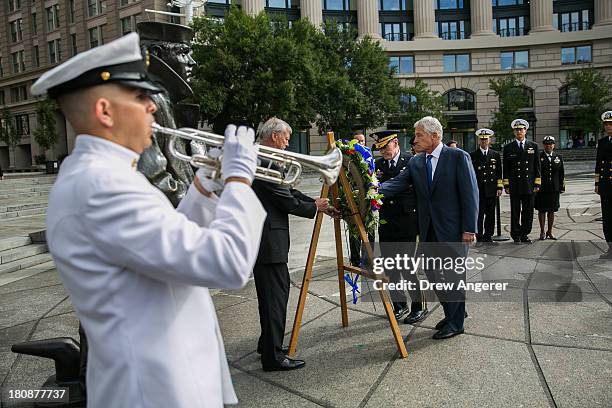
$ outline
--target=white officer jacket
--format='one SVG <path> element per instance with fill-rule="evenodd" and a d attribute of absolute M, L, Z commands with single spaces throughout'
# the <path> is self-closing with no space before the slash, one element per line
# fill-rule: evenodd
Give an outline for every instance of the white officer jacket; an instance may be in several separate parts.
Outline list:
<path fill-rule="evenodd" d="M 239 288 L 246 284 L 257 256 L 262 229 L 266 213 L 251 189 L 243 183 L 228 183 L 219 201 L 206 198 L 192 186 L 176 211 L 165 196 L 136 171 L 138 154 L 110 141 L 89 135 L 78 135 L 73 153 L 64 161 L 50 195 L 47 219 L 47 240 L 59 273 L 89 340 L 87 383 L 88 408 L 123 408 L 157 407 L 170 408 L 220 407 L 224 404 L 237 403 L 213 303 L 208 288 Z"/>

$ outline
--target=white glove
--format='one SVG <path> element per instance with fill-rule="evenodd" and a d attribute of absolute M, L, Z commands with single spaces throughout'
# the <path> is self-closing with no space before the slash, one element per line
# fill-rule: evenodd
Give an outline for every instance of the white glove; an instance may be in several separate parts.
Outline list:
<path fill-rule="evenodd" d="M 220 178 L 213 179 L 211 178 L 213 171 L 209 169 L 205 168 L 199 168 L 195 174 L 203 188 L 209 192 L 220 192 L 224 186 Z"/>
<path fill-rule="evenodd" d="M 225 131 L 225 138 L 223 147 L 222 168 L 222 177 L 224 181 L 230 177 L 236 177 L 245 178 L 251 181 L 253 180 L 257 164 L 257 160 L 258 146 L 254 144 L 254 130 L 249 127 L 241 126 L 238 128 L 234 125 L 229 124 Z"/>

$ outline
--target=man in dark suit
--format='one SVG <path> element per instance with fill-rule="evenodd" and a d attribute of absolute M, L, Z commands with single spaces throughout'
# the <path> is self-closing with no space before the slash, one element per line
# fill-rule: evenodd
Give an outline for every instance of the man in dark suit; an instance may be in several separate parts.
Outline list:
<path fill-rule="evenodd" d="M 608 111 L 603 113 L 601 117 L 604 125 L 605 136 L 599 140 L 597 148 L 595 178 L 595 193 L 600 195 L 604 237 L 608 245 L 608 251 L 601 255 L 601 259 L 612 259 L 612 111 Z"/>
<path fill-rule="evenodd" d="M 502 167 L 501 158 L 499 153 L 489 148 L 490 141 L 490 137 L 494 135 L 494 131 L 484 128 L 476 131 L 479 144 L 479 148 L 470 154 L 472 162 L 477 178 L 479 193 L 479 205 L 478 226 L 477 241 L 488 243 L 493 243 L 492 238 L 494 228 L 496 201 L 496 197 L 500 196 L 503 188 L 502 175 Z"/>
<path fill-rule="evenodd" d="M 397 254 L 407 253 L 409 256 L 413 256 L 418 232 L 418 221 L 416 203 L 416 197 L 411 186 L 395 196 L 384 197 L 382 206 L 379 211 L 380 219 L 385 221 L 379 225 L 378 231 L 383 257 L 393 257 Z M 411 157 L 409 154 L 400 152 L 397 131 L 387 130 L 374 133 L 375 140 L 374 149 L 379 150 L 382 156 L 375 161 L 375 166 L 378 180 L 382 183 L 396 176 L 405 169 Z M 415 290 L 408 290 L 412 301 L 409 315 L 405 318 L 404 323 L 413 324 L 425 318 L 428 312 L 425 298 L 420 289 L 416 274 L 404 274 L 404 279 L 413 282 Z M 401 319 L 409 312 L 405 292 L 396 290 L 391 293 L 396 320 Z M 388 272 L 394 282 L 400 281 L 402 274 L 395 269 Z"/>
<path fill-rule="evenodd" d="M 312 199 L 297 190 L 260 180 L 254 180 L 252 187 L 267 213 L 257 260 L 253 271 L 258 300 L 261 330 L 257 350 L 262 356 L 262 366 L 264 371 L 274 371 L 289 370 L 304 367 L 305 361 L 292 359 L 286 356 L 287 349 L 282 347 L 285 329 L 287 304 L 289 295 L 290 281 L 287 264 L 290 243 L 288 214 L 309 218 L 314 218 L 318 210 L 333 213 L 327 198 Z M 282 149 L 288 146 L 292 129 L 287 123 L 274 117 L 264 123 L 258 131 L 258 140 L 261 145 Z"/>
<path fill-rule="evenodd" d="M 539 153 L 537 144 L 526 139 L 526 133 L 530 124 L 524 119 L 516 119 L 511 123 L 516 139 L 503 147 L 503 182 L 506 193 L 510 195 L 511 209 L 511 236 L 516 244 L 523 243 L 531 243 L 529 236 L 532 229 L 534 209 L 534 195 L 539 189 L 541 183 Z"/>
<path fill-rule="evenodd" d="M 427 257 L 466 257 L 468 244 L 474 242 L 477 229 L 478 205 L 478 187 L 470 156 L 462 150 L 447 147 L 441 142 L 443 131 L 441 124 L 437 119 L 427 116 L 415 123 L 415 149 L 420 153 L 411 159 L 407 168 L 396 177 L 382 184 L 379 190 L 382 194 L 392 195 L 394 191 L 400 191 L 412 184 L 416 193 L 420 236 Z M 446 271 L 426 269 L 429 282 L 440 282 L 444 280 L 455 283 L 454 289 L 436 292 L 444 311 L 445 318 L 437 323 L 433 339 L 445 339 L 463 333 L 465 313 L 465 291 L 456 287 L 457 279 L 465 279 L 465 274 L 459 274 L 456 270 Z"/>

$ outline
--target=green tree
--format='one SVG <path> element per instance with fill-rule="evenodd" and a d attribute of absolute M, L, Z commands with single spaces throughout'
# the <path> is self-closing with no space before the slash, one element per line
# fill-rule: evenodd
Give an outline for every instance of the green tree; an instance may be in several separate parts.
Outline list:
<path fill-rule="evenodd" d="M 607 106 L 612 100 L 612 95 L 609 90 L 612 86 L 612 82 L 609 77 L 591 68 L 587 68 L 570 72 L 567 77 L 567 85 L 576 90 L 580 104 L 573 107 L 573 111 L 575 115 L 575 126 L 586 133 L 591 132 L 598 133 L 604 128 L 600 116 Z"/>
<path fill-rule="evenodd" d="M 388 67 L 388 60 L 381 46 L 369 39 L 356 42 L 354 33 L 341 31 L 329 25 L 324 32 L 316 28 L 307 20 L 295 21 L 290 27 L 281 21 L 271 22 L 265 11 L 253 18 L 232 7 L 222 25 L 208 18 L 194 18 L 195 43 L 193 49 L 193 57 L 197 63 L 193 73 L 192 85 L 204 120 L 218 133 L 230 122 L 246 123 L 253 126 L 272 116 L 281 117 L 295 128 L 307 128 L 314 122 L 322 133 L 328 130 L 333 130 L 343 135 L 355 126 L 367 128 L 382 125 L 389 113 L 398 109 L 399 84 Z"/>
<path fill-rule="evenodd" d="M 56 123 L 56 114 L 57 106 L 55 102 L 47 98 L 36 102 L 37 127 L 33 133 L 34 138 L 38 145 L 40 146 L 42 155 L 43 154 L 57 143 Z"/>
<path fill-rule="evenodd" d="M 7 144 L 14 156 L 16 146 L 19 144 L 22 135 L 18 133 L 15 123 L 15 118 L 11 114 L 9 109 L 5 107 L 2 111 L 1 119 L 0 134 L 0 140 Z"/>
<path fill-rule="evenodd" d="M 403 128 L 412 129 L 414 123 L 425 116 L 432 116 L 439 119 L 444 128 L 446 125 L 446 119 L 443 113 L 445 109 L 444 97 L 437 92 L 430 89 L 426 83 L 420 78 L 416 78 L 414 85 L 401 88 L 399 121 Z"/>
<path fill-rule="evenodd" d="M 489 88 L 493 90 L 499 101 L 499 107 L 493 111 L 493 120 L 490 126 L 495 133 L 497 144 L 502 144 L 503 141 L 509 140 L 514 137 L 513 131 L 510 125 L 512 121 L 518 117 L 518 113 L 520 109 L 527 107 L 529 99 L 526 89 L 524 75 L 513 73 L 502 77 L 498 80 L 492 79 L 489 80 Z"/>

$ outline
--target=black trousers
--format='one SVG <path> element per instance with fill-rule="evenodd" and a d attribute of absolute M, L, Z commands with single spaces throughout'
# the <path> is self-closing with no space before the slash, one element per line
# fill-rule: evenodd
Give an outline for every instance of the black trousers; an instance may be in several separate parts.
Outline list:
<path fill-rule="evenodd" d="M 603 224 L 603 228 L 604 236 L 610 248 L 612 249 L 612 195 L 600 196 L 601 200 L 601 204 Z"/>
<path fill-rule="evenodd" d="M 437 283 L 450 282 L 454 285 L 452 290 L 434 290 L 439 300 L 444 312 L 444 320 L 447 326 L 453 330 L 461 330 L 464 328 L 465 310 L 465 290 L 456 288 L 459 281 L 466 278 L 466 274 L 459 275 L 453 271 L 442 271 L 430 269 L 424 269 L 430 283 Z M 422 246 L 425 257 L 440 257 L 444 258 L 449 257 L 455 258 L 468 255 L 460 251 L 465 247 L 459 243 L 446 243 L 442 242 L 438 243 L 434 228 L 432 223 L 430 223 L 424 245 Z"/>
<path fill-rule="evenodd" d="M 352 266 L 360 267 L 363 261 L 364 266 L 367 261 L 368 257 L 365 248 L 362 252 L 362 242 L 360 238 L 356 238 L 350 235 L 349 236 L 350 262 Z M 370 243 L 374 243 L 375 239 L 374 235 L 368 234 L 368 239 Z"/>
<path fill-rule="evenodd" d="M 416 273 L 411 273 L 403 269 L 400 270 L 394 268 L 385 270 L 391 283 L 398 283 L 403 279 L 408 282 L 412 282 L 412 289 L 407 290 L 411 300 L 411 305 L 410 312 L 415 312 L 427 309 L 427 304 L 424 294 L 419 287 L 419 280 Z M 412 258 L 416 245 L 416 236 L 409 241 L 395 242 L 386 242 L 381 240 L 381 256 L 386 257 L 395 258 L 398 254 L 403 257 L 405 253 Z M 390 296 L 395 310 L 407 306 L 407 298 L 404 290 L 392 290 Z"/>
<path fill-rule="evenodd" d="M 493 235 L 494 231 L 496 202 L 496 197 L 488 197 L 480 196 L 479 201 L 478 230 L 477 239 L 490 239 Z"/>
<path fill-rule="evenodd" d="M 287 264 L 285 263 L 276 263 L 272 264 L 256 264 L 254 268 L 254 277 L 258 299 L 261 333 L 257 347 L 262 356 L 262 367 L 270 367 L 275 365 L 282 361 L 285 357 L 282 351 L 283 340 L 285 331 L 287 306 L 289 295 L 290 281 Z"/>
<path fill-rule="evenodd" d="M 532 229 L 534 209 L 534 194 L 528 194 L 520 195 L 514 194 L 510 194 L 511 212 L 511 237 L 514 239 L 519 239 L 520 237 L 529 235 Z"/>

